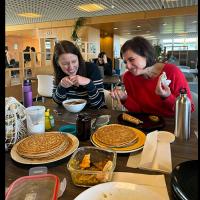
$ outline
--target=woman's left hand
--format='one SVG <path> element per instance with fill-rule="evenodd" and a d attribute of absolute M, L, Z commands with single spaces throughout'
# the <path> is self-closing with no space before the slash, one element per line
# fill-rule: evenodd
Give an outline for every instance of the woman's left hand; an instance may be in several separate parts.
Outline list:
<path fill-rule="evenodd" d="M 70 76 L 70 80 L 74 83 L 72 84 L 78 87 L 80 85 L 85 86 L 83 85 L 87 85 L 90 81 L 90 79 L 79 75 L 72 75 L 74 76 Z"/>
<path fill-rule="evenodd" d="M 171 95 L 171 92 L 170 87 L 163 83 L 162 83 L 161 79 L 161 75 L 158 80 L 157 87 L 156 85 L 155 93 L 163 98 L 166 98 Z"/>

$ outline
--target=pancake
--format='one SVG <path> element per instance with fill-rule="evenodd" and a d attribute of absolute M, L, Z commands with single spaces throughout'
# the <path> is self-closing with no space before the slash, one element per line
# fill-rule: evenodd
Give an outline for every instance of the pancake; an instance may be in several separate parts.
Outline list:
<path fill-rule="evenodd" d="M 102 143 L 108 147 L 120 147 L 128 145 L 134 142 L 137 138 L 137 136 L 135 132 L 130 127 L 122 125 L 116 124 L 110 124 L 112 125 L 107 125 L 100 128 L 94 133 L 94 137 L 101 143 Z"/>
<path fill-rule="evenodd" d="M 26 138 L 22 141 L 21 141 L 16 150 L 18 154 L 22 157 L 30 159 L 38 159 L 49 158 L 53 156 L 61 153 L 65 151 L 72 146 L 72 140 L 66 135 L 60 133 L 56 133 L 52 132 L 51 133 L 47 133 L 35 135 L 32 135 Z"/>

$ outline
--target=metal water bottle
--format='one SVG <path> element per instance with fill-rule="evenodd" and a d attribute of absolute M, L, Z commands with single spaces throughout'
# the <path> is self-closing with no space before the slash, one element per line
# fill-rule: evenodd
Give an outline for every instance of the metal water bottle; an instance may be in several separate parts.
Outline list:
<path fill-rule="evenodd" d="M 180 90 L 180 94 L 178 98 L 176 99 L 176 103 L 175 120 L 175 136 L 180 139 L 183 140 L 187 141 L 189 139 L 190 135 L 190 126 L 191 108 L 191 104 L 190 100 L 187 96 L 187 93 L 186 88 L 181 88 Z"/>
<path fill-rule="evenodd" d="M 25 107 L 29 107 L 33 105 L 32 95 L 32 91 L 31 80 L 26 80 L 28 79 L 24 80 L 23 85 L 23 103 Z"/>

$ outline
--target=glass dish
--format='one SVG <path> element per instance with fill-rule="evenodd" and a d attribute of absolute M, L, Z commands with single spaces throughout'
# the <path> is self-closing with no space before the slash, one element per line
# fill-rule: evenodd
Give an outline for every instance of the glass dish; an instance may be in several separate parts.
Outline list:
<path fill-rule="evenodd" d="M 73 183 L 78 186 L 89 187 L 97 184 L 106 182 L 111 181 L 113 174 L 113 172 L 116 166 L 116 159 L 117 155 L 116 152 L 111 151 L 107 150 L 103 150 L 95 147 L 80 147 L 74 152 L 67 165 L 68 170 L 70 171 Z M 90 167 L 83 169 L 80 166 L 81 163 L 85 155 L 87 155 L 90 154 Z M 110 167 L 106 169 L 105 164 L 109 163 L 107 162 L 111 163 Z M 96 167 L 97 165 L 98 169 Z"/>

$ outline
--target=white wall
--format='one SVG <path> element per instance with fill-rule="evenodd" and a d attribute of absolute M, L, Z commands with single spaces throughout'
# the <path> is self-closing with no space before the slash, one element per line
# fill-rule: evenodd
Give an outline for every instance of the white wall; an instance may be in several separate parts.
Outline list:
<path fill-rule="evenodd" d="M 96 52 L 95 57 L 98 57 L 98 55 L 100 52 L 100 30 L 92 27 L 88 27 L 88 41 L 86 42 L 96 43 Z"/>

